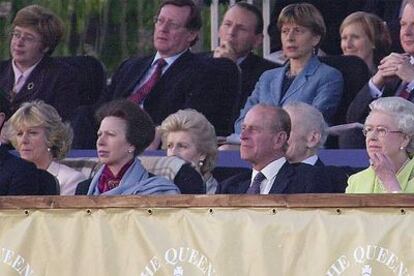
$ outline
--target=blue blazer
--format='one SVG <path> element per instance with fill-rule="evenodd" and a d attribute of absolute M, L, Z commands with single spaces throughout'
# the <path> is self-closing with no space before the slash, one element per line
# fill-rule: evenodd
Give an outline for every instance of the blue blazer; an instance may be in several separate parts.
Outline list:
<path fill-rule="evenodd" d="M 312 105 L 322 112 L 325 119 L 328 123 L 332 120 L 341 99 L 343 91 L 343 78 L 341 73 L 334 68 L 320 62 L 316 56 L 313 56 L 303 70 L 295 79 L 288 89 L 283 97 L 281 97 L 283 81 L 288 65 L 270 70 L 264 72 L 257 83 L 254 90 L 251 95 L 247 100 L 245 105 L 235 123 L 235 133 L 240 133 L 241 128 L 241 124 L 247 112 L 255 105 L 261 103 L 277 106 L 282 106 L 287 103 L 292 102 L 304 102 Z"/>

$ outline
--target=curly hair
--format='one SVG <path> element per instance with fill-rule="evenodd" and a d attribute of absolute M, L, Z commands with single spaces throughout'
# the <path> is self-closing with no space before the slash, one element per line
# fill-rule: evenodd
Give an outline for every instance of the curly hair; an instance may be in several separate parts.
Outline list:
<path fill-rule="evenodd" d="M 60 160 L 64 158 L 71 147 L 73 136 L 73 131 L 69 123 L 64 123 L 62 119 L 54 107 L 41 101 L 25 102 L 21 106 L 12 116 L 7 123 L 7 137 L 12 143 L 15 148 L 18 149 L 17 140 L 17 134 L 19 130 L 25 127 L 43 127 L 45 130 L 46 141 L 45 142 L 51 153 L 54 159 Z"/>

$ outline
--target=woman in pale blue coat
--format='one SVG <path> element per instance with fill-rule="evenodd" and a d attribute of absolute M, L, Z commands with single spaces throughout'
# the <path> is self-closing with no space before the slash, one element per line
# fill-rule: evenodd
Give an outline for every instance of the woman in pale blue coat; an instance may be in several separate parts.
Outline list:
<path fill-rule="evenodd" d="M 257 83 L 255 88 L 245 105 L 235 123 L 235 132 L 240 134 L 241 124 L 247 112 L 255 105 L 259 103 L 264 103 L 277 106 L 282 106 L 289 102 L 304 102 L 312 105 L 322 112 L 328 124 L 333 117 L 340 102 L 343 90 L 343 78 L 341 73 L 337 70 L 325 64 L 321 63 L 314 54 L 317 50 L 324 35 L 325 35 L 326 29 L 323 19 L 320 13 L 313 5 L 305 3 L 288 5 L 282 11 L 278 19 L 278 27 L 281 31 L 281 38 L 284 55 L 288 58 L 288 62 L 282 67 L 266 71 L 262 75 Z"/>

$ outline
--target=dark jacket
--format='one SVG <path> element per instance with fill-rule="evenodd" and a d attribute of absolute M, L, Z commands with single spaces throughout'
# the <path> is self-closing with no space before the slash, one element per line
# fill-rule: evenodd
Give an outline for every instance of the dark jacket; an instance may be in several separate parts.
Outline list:
<path fill-rule="evenodd" d="M 73 112 L 80 103 L 80 98 L 76 73 L 72 67 L 62 61 L 46 56 L 39 63 L 31 73 L 26 82 L 21 89 L 11 101 L 11 106 L 12 112 L 16 111 L 22 103 L 39 99 L 53 106 L 64 120 L 69 120 Z M 11 60 L 0 62 L 0 88 L 5 93 L 9 95 L 13 88 L 15 79 Z"/>

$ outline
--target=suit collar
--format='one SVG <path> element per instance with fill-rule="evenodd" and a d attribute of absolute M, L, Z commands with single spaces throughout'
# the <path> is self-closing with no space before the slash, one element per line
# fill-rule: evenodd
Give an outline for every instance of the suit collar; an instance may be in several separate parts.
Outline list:
<path fill-rule="evenodd" d="M 280 194 L 284 193 L 291 181 L 291 180 L 295 173 L 294 167 L 286 161 L 279 171 L 275 179 L 269 192 L 269 194 Z"/>
<path fill-rule="evenodd" d="M 286 92 L 282 99 L 280 97 L 280 93 L 274 94 L 275 100 L 278 104 L 279 103 L 283 104 L 288 98 L 301 91 L 301 88 L 305 85 L 307 81 L 310 76 L 314 75 L 321 63 L 316 56 L 312 56 L 302 71 L 294 80 Z M 271 86 L 271 91 L 281 91 L 284 77 L 289 67 L 289 63 L 286 63 L 282 70 L 282 74 L 277 74 L 272 82 Z"/>

